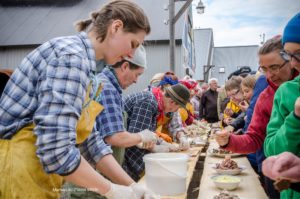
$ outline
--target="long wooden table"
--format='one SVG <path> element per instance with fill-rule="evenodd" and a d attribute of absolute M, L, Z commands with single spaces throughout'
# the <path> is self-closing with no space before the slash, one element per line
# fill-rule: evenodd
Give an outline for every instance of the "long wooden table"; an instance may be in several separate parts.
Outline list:
<path fill-rule="evenodd" d="M 195 166 L 198 160 L 200 155 L 203 148 L 204 147 L 191 147 L 188 151 L 182 152 L 181 153 L 189 154 L 190 158 L 188 162 L 188 170 L 186 184 L 186 192 L 183 194 L 175 196 L 161 196 L 161 199 L 186 199 L 187 195 L 187 190 L 189 185 L 192 178 L 193 172 L 195 168 Z M 144 177 L 137 183 L 144 185 L 145 185 L 145 177 Z"/>
<path fill-rule="evenodd" d="M 239 176 L 242 180 L 238 188 L 235 190 L 229 191 L 239 196 L 240 198 L 245 199 L 266 199 L 268 198 L 260 183 L 258 176 L 252 168 L 246 156 L 241 156 L 239 157 L 231 158 L 239 164 L 237 165 L 243 165 L 247 167 Z M 213 156 L 207 153 L 204 165 L 204 168 L 200 184 L 200 188 L 199 192 L 198 199 L 212 199 L 214 196 L 219 194 L 222 191 L 216 187 L 213 182 L 211 178 L 212 176 L 217 175 L 215 170 L 211 167 L 214 165 L 221 162 L 223 158 Z M 216 142 L 211 142 L 209 149 L 206 151 L 209 151 L 213 147 L 217 147 Z"/>

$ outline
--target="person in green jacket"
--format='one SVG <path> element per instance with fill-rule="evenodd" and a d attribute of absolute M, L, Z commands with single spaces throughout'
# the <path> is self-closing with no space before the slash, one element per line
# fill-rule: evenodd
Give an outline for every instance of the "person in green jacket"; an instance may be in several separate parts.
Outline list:
<path fill-rule="evenodd" d="M 293 80 L 285 83 L 277 90 L 275 95 L 271 118 L 267 128 L 267 136 L 264 143 L 264 152 L 267 157 L 277 155 L 283 152 L 288 151 L 299 157 L 300 155 L 300 96 L 300 75 Z M 289 21 L 284 30 L 282 41 L 284 49 L 281 53 L 282 58 L 290 62 L 291 66 L 300 72 L 300 12 Z M 288 188 L 290 189 L 282 191 L 280 195 L 282 199 L 300 199 L 300 192 L 296 191 L 297 189 Z M 295 187 L 293 184 L 291 187 Z M 299 187 L 298 183 L 297 187 Z"/>

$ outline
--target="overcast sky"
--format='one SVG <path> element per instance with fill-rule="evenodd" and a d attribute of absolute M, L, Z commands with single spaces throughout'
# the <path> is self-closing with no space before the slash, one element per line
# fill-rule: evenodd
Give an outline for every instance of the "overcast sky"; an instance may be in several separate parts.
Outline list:
<path fill-rule="evenodd" d="M 263 39 L 259 36 L 265 33 L 265 40 L 278 34 L 282 34 L 283 28 L 290 18 L 300 11 L 300 0 L 202 0 L 205 6 L 205 10 L 204 14 L 194 14 L 194 28 L 213 28 L 214 42 L 215 46 L 225 46 L 248 45 L 259 45 Z M 198 0 L 194 0 L 193 5 L 194 10 L 198 1 Z"/>

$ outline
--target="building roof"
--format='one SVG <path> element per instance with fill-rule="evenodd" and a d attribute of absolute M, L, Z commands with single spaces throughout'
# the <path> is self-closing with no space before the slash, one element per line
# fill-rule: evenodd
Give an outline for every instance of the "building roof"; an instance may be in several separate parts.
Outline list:
<path fill-rule="evenodd" d="M 76 32 L 73 23 L 79 20 L 89 18 L 89 13 L 101 7 L 108 0 L 84 0 L 78 1 L 78 0 L 73 3 L 74 4 L 62 5 L 58 2 L 54 5 L 16 6 L 0 6 L 0 46 L 29 45 L 37 45 L 43 43 L 48 40 L 55 37 L 75 34 Z M 168 20 L 169 11 L 164 9 L 168 4 L 169 0 L 133 0 L 144 9 L 150 21 L 152 31 L 146 38 L 146 40 L 169 40 L 169 26 L 164 24 L 164 20 Z M 181 39 L 183 26 L 183 15 L 175 25 L 175 39 Z M 177 12 L 183 3 L 183 2 L 175 3 Z"/>

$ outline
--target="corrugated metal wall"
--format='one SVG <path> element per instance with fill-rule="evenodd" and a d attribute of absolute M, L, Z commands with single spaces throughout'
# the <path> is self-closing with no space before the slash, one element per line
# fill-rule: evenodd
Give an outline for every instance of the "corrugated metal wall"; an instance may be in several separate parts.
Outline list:
<path fill-rule="evenodd" d="M 143 89 L 147 88 L 148 85 L 150 81 L 154 74 L 164 72 L 170 71 L 169 62 L 169 46 L 168 44 L 164 44 L 157 43 L 157 44 L 146 45 L 147 59 L 147 63 L 148 67 L 144 74 L 139 77 L 138 82 L 137 84 L 134 84 L 128 88 L 125 92 L 125 94 L 128 94 L 143 90 Z M 176 45 L 175 52 L 175 60 L 176 64 L 175 68 L 175 72 L 178 77 L 181 78 L 185 75 L 185 71 L 183 67 L 182 66 L 182 56 L 181 45 Z"/>
<path fill-rule="evenodd" d="M 245 66 L 250 66 L 252 70 L 256 71 L 258 68 L 258 58 L 257 54 L 259 46 L 234 46 L 230 47 L 215 47 L 214 50 L 213 58 L 213 62 L 212 64 L 216 66 L 212 69 L 211 77 L 214 77 L 218 79 L 220 85 L 224 85 L 226 80 L 230 73 L 231 73 L 238 69 L 238 67 Z M 222 67 L 226 68 L 225 69 L 225 73 L 220 73 L 219 70 Z"/>
<path fill-rule="evenodd" d="M 165 72 L 170 70 L 169 63 L 169 44 L 165 43 L 166 44 L 159 43 L 151 44 L 146 46 L 148 68 L 144 74 L 139 78 L 138 84 L 132 85 L 125 93 L 130 93 L 142 90 L 146 88 L 153 75 L 160 72 Z M 24 57 L 35 48 L 33 47 L 23 47 L 15 46 L 17 47 L 4 48 L 0 48 L 0 69 L 6 69 L 4 68 L 15 69 L 19 65 Z M 185 75 L 185 71 L 182 65 L 182 54 L 181 45 L 176 45 L 175 52 L 176 64 L 175 68 L 175 72 L 181 79 Z"/>
<path fill-rule="evenodd" d="M 21 62 L 25 56 L 35 48 L 36 47 L 12 47 L 8 48 L 0 48 L 0 69 L 8 68 L 11 69 L 15 69 Z"/>
<path fill-rule="evenodd" d="M 212 29 L 195 29 L 194 32 L 195 47 L 196 63 L 196 67 L 195 74 L 193 78 L 199 80 L 204 80 L 204 65 L 211 65 L 212 63 L 212 50 L 214 46 L 213 39 L 213 34 Z"/>

